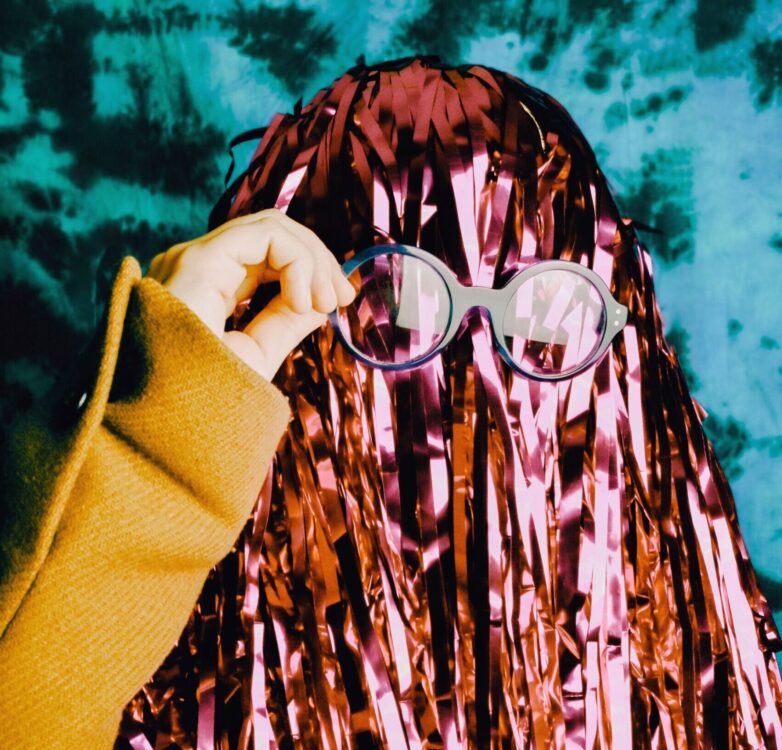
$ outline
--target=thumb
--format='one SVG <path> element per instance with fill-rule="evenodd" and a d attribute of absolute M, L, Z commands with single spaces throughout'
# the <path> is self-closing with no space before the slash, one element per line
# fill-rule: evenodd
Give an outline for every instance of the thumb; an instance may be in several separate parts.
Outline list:
<path fill-rule="evenodd" d="M 286 357 L 304 338 L 328 320 L 328 315 L 311 309 L 303 313 L 295 312 L 278 294 L 256 315 L 244 329 L 242 334 L 255 342 L 260 354 L 258 361 L 264 375 L 269 379 L 273 377 Z M 235 340 L 229 344 L 230 339 L 225 342 L 238 354 L 242 355 L 233 344 L 246 348 Z M 250 343 L 245 337 L 245 345 Z"/>

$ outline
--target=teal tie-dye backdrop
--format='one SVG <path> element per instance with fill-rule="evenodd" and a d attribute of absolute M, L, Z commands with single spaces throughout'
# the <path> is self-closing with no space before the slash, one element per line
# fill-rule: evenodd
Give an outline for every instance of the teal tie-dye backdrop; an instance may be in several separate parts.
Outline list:
<path fill-rule="evenodd" d="M 645 236 L 655 261 L 656 286 L 670 341 L 676 346 L 695 397 L 710 413 L 706 426 L 732 484 L 750 553 L 782 624 L 782 226 L 781 178 L 782 10 L 780 3 L 751 0 L 720 1 L 525 0 L 460 3 L 453 0 L 371 0 L 367 2 L 127 2 L 104 0 L 94 3 L 4 0 L 0 7 L 0 291 L 3 333 L 2 424 L 44 392 L 82 345 L 100 315 L 118 259 L 133 253 L 144 265 L 169 245 L 204 233 L 210 206 L 221 193 L 230 136 L 267 122 L 275 111 L 289 110 L 301 95 L 305 100 L 364 55 L 369 63 L 422 51 L 454 63 L 477 62 L 512 72 L 561 99 L 590 139 L 626 214 L 663 231 Z M 242 169 L 254 144 L 239 147 L 236 159 Z"/>

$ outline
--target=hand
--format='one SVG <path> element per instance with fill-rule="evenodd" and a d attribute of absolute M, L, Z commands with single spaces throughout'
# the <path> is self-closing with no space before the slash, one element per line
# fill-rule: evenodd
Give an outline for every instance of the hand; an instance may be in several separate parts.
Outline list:
<path fill-rule="evenodd" d="M 175 245 L 152 259 L 146 276 L 156 280 L 192 309 L 220 339 L 246 363 L 265 378 L 271 381 L 282 362 L 301 340 L 327 320 L 327 313 L 352 301 L 356 292 L 332 254 L 313 232 L 276 209 L 266 209 L 254 214 L 237 217 L 196 239 Z M 242 331 L 224 331 L 225 322 L 240 301 L 249 299 L 259 285 L 274 280 L 280 280 L 281 290 Z"/>

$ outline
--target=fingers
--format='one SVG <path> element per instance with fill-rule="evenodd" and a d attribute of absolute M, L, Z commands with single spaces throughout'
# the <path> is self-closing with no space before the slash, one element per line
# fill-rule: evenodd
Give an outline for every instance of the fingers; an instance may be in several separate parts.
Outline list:
<path fill-rule="evenodd" d="M 280 279 L 282 300 L 293 310 L 302 314 L 313 307 L 313 293 L 321 283 L 314 281 L 314 277 L 321 277 L 325 263 L 324 256 L 327 251 L 303 242 L 285 225 L 270 217 L 255 223 L 247 223 L 234 227 L 232 231 L 218 234 L 205 247 L 214 256 L 225 256 L 245 270 L 245 279 L 231 291 L 235 298 L 240 290 L 244 295 L 251 294 L 260 282 L 270 280 L 275 275 Z"/>
<path fill-rule="evenodd" d="M 327 267 L 325 271 L 328 277 L 328 282 L 323 279 L 313 279 L 314 283 L 322 283 L 323 287 L 331 286 L 337 297 L 336 302 L 332 302 L 333 297 L 329 294 L 329 304 L 326 309 L 320 308 L 322 312 L 331 312 L 338 304 L 342 306 L 349 304 L 355 296 L 356 291 L 343 273 L 339 262 L 311 229 L 281 214 L 282 218 L 287 222 L 291 232 L 298 235 L 304 242 L 312 242 L 323 249 L 327 257 Z"/>
<path fill-rule="evenodd" d="M 234 293 L 234 301 L 236 304 L 251 298 L 258 286 L 262 284 L 279 278 L 279 273 L 263 265 L 257 266 L 246 266 L 247 274 L 245 278 Z"/>
<path fill-rule="evenodd" d="M 338 261 L 314 232 L 275 209 L 270 209 L 247 216 L 238 217 L 206 235 L 210 252 L 223 254 L 245 267 L 247 275 L 233 291 L 234 302 L 245 299 L 253 293 L 258 284 L 280 278 L 282 299 L 295 311 L 301 313 L 311 309 L 324 313 L 334 310 L 339 305 L 348 304 L 356 294 L 342 272 Z"/>
<path fill-rule="evenodd" d="M 337 302 L 339 306 L 346 306 L 352 302 L 356 295 L 358 290 L 351 282 L 338 265 L 332 272 L 332 278 L 333 286 L 337 294 Z"/>
<path fill-rule="evenodd" d="M 255 317 L 243 330 L 242 334 L 254 340 L 260 351 L 264 369 L 262 373 L 269 378 L 273 377 L 282 362 L 304 337 L 315 330 L 327 320 L 326 315 L 311 309 L 303 313 L 293 312 L 278 293 Z"/>
<path fill-rule="evenodd" d="M 337 306 L 337 296 L 333 284 L 333 277 L 329 267 L 318 269 L 321 273 L 314 273 L 311 284 L 312 304 L 313 309 L 325 313 L 334 310 Z"/>
<path fill-rule="evenodd" d="M 312 230 L 277 211 L 276 220 L 292 235 L 312 252 L 313 266 L 309 284 L 310 290 L 311 307 L 317 311 L 325 313 L 334 310 L 340 302 L 340 296 L 345 300 L 343 286 L 346 282 L 341 271 L 338 261 Z M 282 270 L 275 262 L 278 258 L 282 261 L 282 255 L 270 259 L 270 268 Z M 305 312 L 300 308 L 294 308 L 299 312 Z"/>
<path fill-rule="evenodd" d="M 212 330 L 218 330 L 240 301 L 250 298 L 260 284 L 279 279 L 281 290 L 275 308 L 284 305 L 297 314 L 312 312 L 319 314 L 331 312 L 339 305 L 347 305 L 354 299 L 355 291 L 343 273 L 337 260 L 314 232 L 275 209 L 270 209 L 235 218 L 194 240 L 177 244 L 152 259 L 147 274 L 166 286 L 193 309 L 197 309 Z M 211 300 L 207 309 L 203 309 L 206 295 Z"/>
<path fill-rule="evenodd" d="M 302 314 L 312 307 L 312 300 L 311 287 L 315 262 L 313 257 L 307 250 L 296 247 L 291 240 L 281 239 L 277 236 L 272 239 L 268 259 L 269 266 L 280 272 L 281 296 L 291 309 Z"/>

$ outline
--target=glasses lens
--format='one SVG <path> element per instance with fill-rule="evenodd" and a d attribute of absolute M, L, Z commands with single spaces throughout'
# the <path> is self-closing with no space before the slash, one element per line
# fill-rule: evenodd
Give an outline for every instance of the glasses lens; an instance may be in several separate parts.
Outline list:
<path fill-rule="evenodd" d="M 391 252 L 373 257 L 362 263 L 347 277 L 358 293 L 350 305 L 337 309 L 340 331 L 351 346 L 367 358 L 379 364 L 404 364 L 423 356 L 432 351 L 442 339 L 447 329 L 450 317 L 450 297 L 444 280 L 429 263 L 412 256 Z"/>
<path fill-rule="evenodd" d="M 537 274 L 521 284 L 511 299 L 504 315 L 503 326 L 504 342 L 513 359 L 524 372 L 543 375 L 563 375 L 576 369 L 590 359 L 599 346 L 606 326 L 606 313 L 602 297 L 596 287 L 581 274 L 561 269 L 552 269 Z"/>

